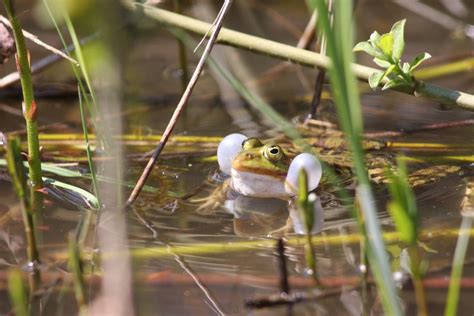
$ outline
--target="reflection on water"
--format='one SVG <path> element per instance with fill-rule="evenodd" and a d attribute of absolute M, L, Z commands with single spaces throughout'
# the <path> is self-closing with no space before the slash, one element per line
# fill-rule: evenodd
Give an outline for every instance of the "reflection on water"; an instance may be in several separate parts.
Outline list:
<path fill-rule="evenodd" d="M 295 197 L 287 201 L 275 198 L 258 198 L 245 196 L 232 192 L 228 195 L 229 199 L 224 202 L 224 206 L 227 211 L 234 215 L 234 234 L 241 236 L 274 236 L 286 235 L 292 233 L 301 234 L 305 233 L 304 222 L 301 214 L 296 205 Z M 322 230 L 324 220 L 323 211 L 320 198 L 317 198 L 314 203 L 314 219 L 312 234 L 316 234 Z"/>

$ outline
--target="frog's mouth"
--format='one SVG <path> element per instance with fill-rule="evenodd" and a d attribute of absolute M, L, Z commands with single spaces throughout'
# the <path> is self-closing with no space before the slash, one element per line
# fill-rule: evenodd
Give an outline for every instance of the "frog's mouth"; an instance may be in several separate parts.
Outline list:
<path fill-rule="evenodd" d="M 232 169 L 231 172 L 232 181 L 231 185 L 234 191 L 246 196 L 268 198 L 270 197 L 285 198 L 291 196 L 286 192 L 284 183 L 286 179 L 282 176 L 269 175 L 260 173 L 249 172 L 241 170 Z"/>
<path fill-rule="evenodd" d="M 238 172 L 244 172 L 257 175 L 263 175 L 274 178 L 274 182 L 275 181 L 286 178 L 287 172 L 279 172 L 275 170 L 268 170 L 256 167 L 242 166 L 238 166 L 237 168 L 232 166 L 232 170 L 234 170 Z"/>

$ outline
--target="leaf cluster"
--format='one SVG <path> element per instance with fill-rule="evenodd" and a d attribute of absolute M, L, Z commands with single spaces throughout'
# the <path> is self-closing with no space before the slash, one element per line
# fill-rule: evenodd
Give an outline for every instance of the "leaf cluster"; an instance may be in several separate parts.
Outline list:
<path fill-rule="evenodd" d="M 376 30 L 371 34 L 369 40 L 357 43 L 352 51 L 363 51 L 375 58 L 372 60 L 380 67 L 386 70 L 372 73 L 369 78 L 369 85 L 373 90 L 381 83 L 384 78 L 388 78 L 381 90 L 399 87 L 414 87 L 413 71 L 424 61 L 432 56 L 425 52 L 418 55 L 410 62 L 405 62 L 402 64 L 401 58 L 403 54 L 405 46 L 404 31 L 406 20 L 404 19 L 395 23 L 392 27 L 390 32 L 380 35 Z"/>

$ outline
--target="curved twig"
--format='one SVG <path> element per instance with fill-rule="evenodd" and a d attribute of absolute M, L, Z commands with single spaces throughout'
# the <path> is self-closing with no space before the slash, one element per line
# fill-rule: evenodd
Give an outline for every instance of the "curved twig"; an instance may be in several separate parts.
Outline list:
<path fill-rule="evenodd" d="M 144 170 L 131 194 L 126 202 L 126 207 L 134 203 L 151 172 L 158 158 L 173 130 L 176 124 L 178 118 L 182 112 L 187 102 L 191 95 L 193 89 L 197 82 L 206 61 L 217 39 L 219 32 L 220 31 L 225 17 L 233 0 L 225 0 L 225 1 L 216 19 L 214 28 L 211 34 L 208 42 L 196 68 L 173 114 L 163 135 L 147 165 Z M 134 4 L 129 2 L 125 2 L 125 5 L 134 7 L 138 4 Z M 211 25 L 208 24 L 208 30 Z"/>

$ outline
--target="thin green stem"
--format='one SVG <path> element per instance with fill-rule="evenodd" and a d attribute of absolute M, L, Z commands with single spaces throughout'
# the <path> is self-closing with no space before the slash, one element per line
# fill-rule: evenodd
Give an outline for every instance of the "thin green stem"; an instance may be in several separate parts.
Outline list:
<path fill-rule="evenodd" d="M 79 109 L 80 109 L 81 120 L 84 138 L 86 146 L 86 151 L 88 163 L 91 174 L 93 190 L 96 197 L 98 201 L 99 205 L 101 205 L 98 191 L 98 186 L 96 173 L 92 157 L 92 153 L 90 145 L 87 126 L 86 121 L 87 123 L 83 106 L 83 96 L 81 92 L 81 88 L 78 86 Z"/>
<path fill-rule="evenodd" d="M 81 66 L 81 70 L 83 74 L 86 84 L 91 96 L 93 104 L 96 104 L 96 99 L 89 75 L 84 57 L 80 48 L 81 46 L 80 42 L 68 13 L 66 11 L 64 14 L 64 20 L 65 22 L 73 43 L 75 47 L 75 53 L 77 57 L 78 61 Z"/>
<path fill-rule="evenodd" d="M 417 302 L 418 314 L 420 316 L 427 316 L 428 312 L 426 302 L 426 297 L 422 279 L 421 263 L 422 263 L 420 252 L 416 244 L 408 246 L 408 251 L 411 263 L 412 280 L 414 287 L 416 304 Z"/>
<path fill-rule="evenodd" d="M 96 128 L 96 104 L 91 102 L 96 99 L 92 97 L 94 95 L 92 90 L 90 90 L 90 97 L 88 95 L 82 79 L 78 69 L 75 64 L 71 64 L 73 72 L 75 76 L 86 104 L 92 120 L 92 122 Z M 69 56 L 70 54 L 67 49 L 68 46 L 61 31 L 53 13 L 52 12 L 47 0 L 43 0 L 43 4 L 56 30 L 61 42 L 66 51 Z M 81 71 L 85 68 L 85 64 L 83 62 L 81 47 L 82 46 L 76 46 L 82 42 L 77 39 L 76 35 L 76 42 L 73 42 L 74 50 L 81 58 L 79 63 Z M 83 77 L 88 81 L 88 72 L 83 73 Z M 91 89 L 91 84 L 87 82 L 88 89 Z M 72 39 L 75 36 L 71 35 Z"/>

